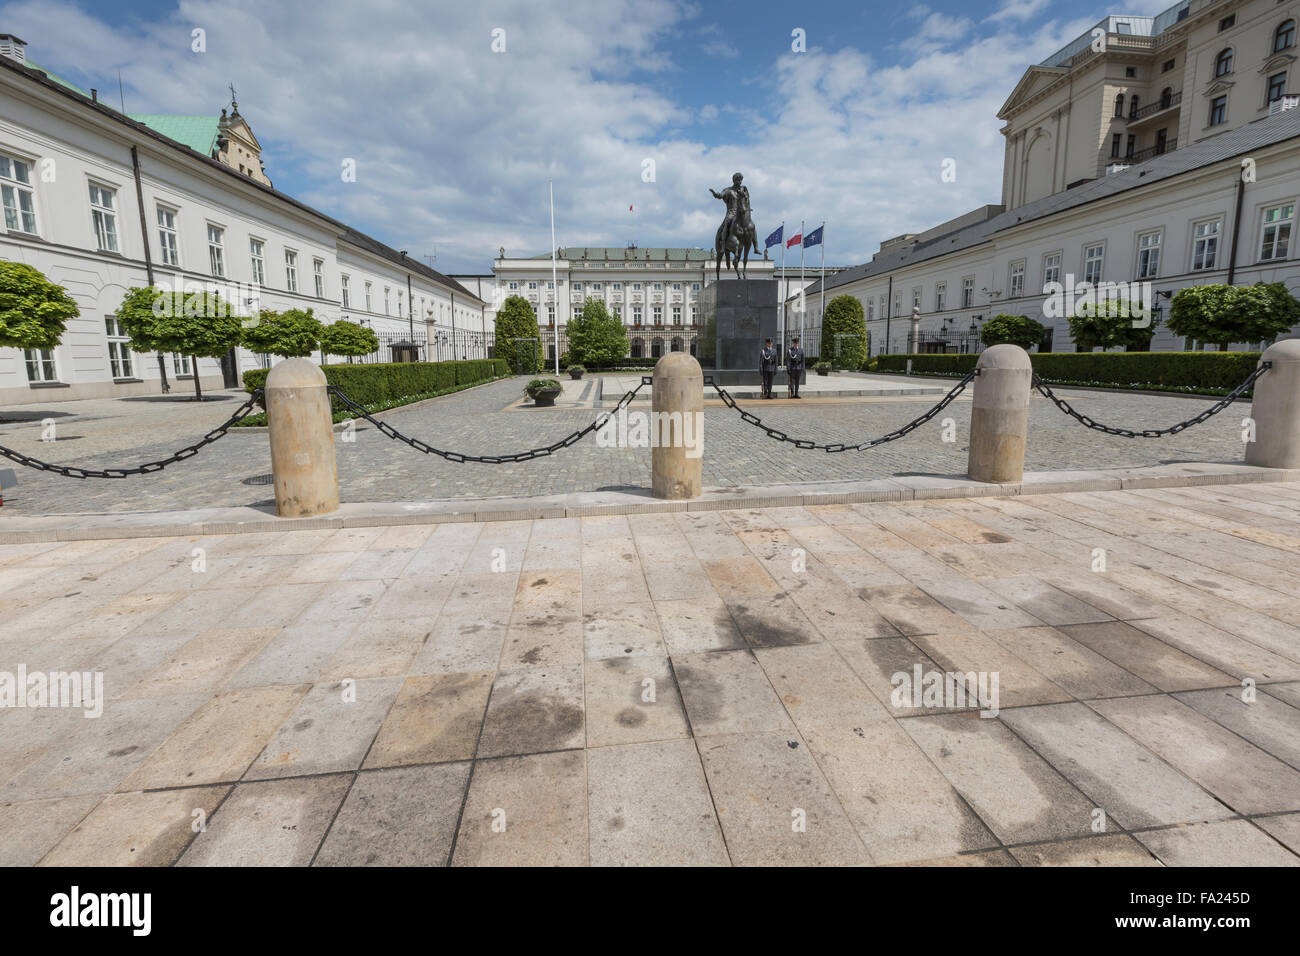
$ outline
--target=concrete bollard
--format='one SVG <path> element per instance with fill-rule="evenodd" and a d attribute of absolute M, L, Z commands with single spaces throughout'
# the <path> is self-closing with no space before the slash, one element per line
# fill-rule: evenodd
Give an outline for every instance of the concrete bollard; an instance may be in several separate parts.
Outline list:
<path fill-rule="evenodd" d="M 331 512 L 338 508 L 339 500 L 332 417 L 326 380 L 321 369 L 306 358 L 293 358 L 280 362 L 271 369 L 264 386 L 277 515 L 281 517 L 301 517 Z"/>
<path fill-rule="evenodd" d="M 655 498 L 680 500 L 698 497 L 702 491 L 703 418 L 703 375 L 699 362 L 687 352 L 669 352 L 655 364 L 652 385 L 652 493 Z"/>
<path fill-rule="evenodd" d="M 1251 416 L 1255 424 L 1255 440 L 1247 446 L 1245 460 L 1248 465 L 1279 468 L 1300 468 L 1300 339 L 1287 339 L 1269 346 L 1262 355 L 1260 362 L 1269 361 L 1273 366 L 1254 383 Z"/>
<path fill-rule="evenodd" d="M 985 482 L 1013 482 L 1022 480 L 1027 437 L 1029 404 L 1032 381 L 1032 366 L 1028 353 L 1017 345 L 1003 344 L 990 347 L 981 354 L 977 364 L 978 374 L 974 381 L 969 442 L 968 475 L 973 480 Z"/>

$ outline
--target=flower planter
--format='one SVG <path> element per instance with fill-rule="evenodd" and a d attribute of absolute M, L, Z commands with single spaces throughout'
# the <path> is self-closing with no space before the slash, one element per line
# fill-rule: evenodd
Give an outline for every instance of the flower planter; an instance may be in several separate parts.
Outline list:
<path fill-rule="evenodd" d="M 534 407 L 554 407 L 556 399 L 561 392 L 558 390 L 544 390 L 531 393 L 534 403 Z"/>

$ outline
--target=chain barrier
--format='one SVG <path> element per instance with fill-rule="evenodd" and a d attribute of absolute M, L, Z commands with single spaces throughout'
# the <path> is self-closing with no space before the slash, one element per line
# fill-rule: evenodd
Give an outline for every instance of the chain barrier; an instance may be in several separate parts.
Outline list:
<path fill-rule="evenodd" d="M 738 412 L 743 420 L 765 431 L 769 437 L 792 444 L 801 449 L 819 449 L 829 453 L 863 450 L 901 438 L 927 422 L 954 401 L 977 375 L 978 370 L 972 370 L 942 399 L 926 413 L 901 427 L 883 436 L 854 444 L 832 443 L 818 443 L 811 440 L 790 438 L 785 432 L 765 425 L 759 417 L 740 408 L 733 397 L 721 386 L 713 382 L 711 375 L 704 378 L 705 384 L 712 386 L 727 406 Z"/>
<path fill-rule="evenodd" d="M 366 420 L 388 437 L 404 443 L 422 453 L 435 455 L 456 463 L 467 462 L 492 464 L 522 462 L 550 455 L 556 451 L 571 446 L 602 426 L 614 415 L 632 401 L 642 388 L 652 382 L 651 376 L 643 376 L 640 384 L 625 393 L 613 408 L 603 412 L 589 425 L 548 446 L 509 455 L 470 455 L 438 449 L 420 440 L 405 435 L 386 423 L 375 418 L 365 408 L 351 400 L 336 386 L 330 385 L 328 390 L 360 418 Z"/>
<path fill-rule="evenodd" d="M 1050 387 L 1034 373 L 1033 386 L 1044 396 L 1054 402 L 1059 409 L 1088 428 L 1127 438 L 1157 438 L 1178 433 L 1192 426 L 1207 420 L 1229 406 L 1245 391 L 1250 388 L 1259 377 L 1272 366 L 1272 362 L 1262 362 L 1244 382 L 1217 403 L 1197 416 L 1163 429 L 1136 430 L 1103 425 L 1078 412 L 1063 399 L 1053 393 Z"/>
<path fill-rule="evenodd" d="M 258 388 L 250 396 L 224 423 L 206 434 L 201 440 L 176 452 L 164 459 L 137 466 L 105 469 L 88 469 L 71 466 L 63 466 L 46 462 L 27 456 L 7 447 L 0 446 L 0 454 L 21 465 L 67 477 L 83 479 L 92 478 L 114 479 L 160 471 L 169 465 L 194 456 L 199 450 L 223 437 L 234 424 L 251 414 L 254 407 L 262 397 L 264 389 Z"/>

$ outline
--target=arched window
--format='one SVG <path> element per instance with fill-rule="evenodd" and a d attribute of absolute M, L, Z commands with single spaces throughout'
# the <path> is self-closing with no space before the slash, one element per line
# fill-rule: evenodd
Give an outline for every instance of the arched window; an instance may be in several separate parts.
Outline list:
<path fill-rule="evenodd" d="M 631 342 L 631 358 L 641 358 L 643 355 L 643 339 L 639 338 L 633 338 Z"/>
<path fill-rule="evenodd" d="M 1117 117 L 1124 117 L 1125 97 L 1123 93 L 1119 93 L 1116 97 L 1115 101 L 1114 116 Z"/>
<path fill-rule="evenodd" d="M 1130 118 L 1135 118 L 1138 110 L 1139 102 L 1139 98 L 1137 94 L 1133 94 L 1130 98 L 1129 113 Z"/>
<path fill-rule="evenodd" d="M 1173 93 L 1172 88 L 1167 87 L 1162 90 L 1160 98 L 1161 109 L 1168 108 L 1171 104 Z"/>
<path fill-rule="evenodd" d="M 671 344 L 671 351 L 678 352 L 683 351 L 683 340 L 679 337 L 673 337 Z"/>
<path fill-rule="evenodd" d="M 662 339 L 657 338 L 652 341 L 651 350 L 651 357 L 657 358 L 661 356 L 663 351 L 662 346 Z"/>
<path fill-rule="evenodd" d="M 1220 77 L 1231 73 L 1233 68 L 1233 52 L 1232 48 L 1225 48 L 1217 57 L 1215 63 L 1215 77 Z"/>
<path fill-rule="evenodd" d="M 1295 41 L 1296 21 L 1293 19 L 1289 19 L 1278 26 L 1274 36 L 1273 52 L 1276 53 L 1293 46 Z"/>

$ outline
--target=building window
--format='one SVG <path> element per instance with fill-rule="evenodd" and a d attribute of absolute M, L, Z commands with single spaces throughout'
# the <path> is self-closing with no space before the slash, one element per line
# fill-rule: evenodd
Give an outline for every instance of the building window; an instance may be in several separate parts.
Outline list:
<path fill-rule="evenodd" d="M 124 332 L 115 316 L 105 316 L 105 322 L 112 377 L 116 379 L 132 378 L 132 362 L 131 355 L 128 345 L 128 337 Z"/>
<path fill-rule="evenodd" d="M 1260 261 L 1284 259 L 1288 256 L 1289 239 L 1291 231 L 1291 222 L 1294 212 L 1294 203 L 1267 208 L 1264 212 L 1261 242 Z"/>
<path fill-rule="evenodd" d="M 701 287 L 700 283 L 696 282 L 691 283 L 691 291 L 699 291 Z"/>
<path fill-rule="evenodd" d="M 555 324 L 555 304 L 548 304 L 547 308 L 548 322 L 551 326 Z"/>
<path fill-rule="evenodd" d="M 1226 48 L 1217 55 L 1215 62 L 1215 77 L 1221 77 L 1232 72 L 1233 66 L 1233 48 Z"/>
<path fill-rule="evenodd" d="M 672 305 L 672 323 L 675 325 L 681 325 L 682 321 L 682 307 L 679 305 Z"/>
<path fill-rule="evenodd" d="M 682 283 L 678 282 L 674 282 L 672 285 L 672 291 L 682 291 Z"/>
<path fill-rule="evenodd" d="M 391 315 L 391 287 L 385 287 L 383 296 L 384 314 L 387 315 Z"/>
<path fill-rule="evenodd" d="M 1136 67 L 1125 67 L 1125 78 L 1136 78 Z"/>
<path fill-rule="evenodd" d="M 97 246 L 100 251 L 117 252 L 116 219 L 114 208 L 115 191 L 92 183 L 89 186 L 89 194 L 94 230 Z"/>
<path fill-rule="evenodd" d="M 349 291 L 350 277 L 345 274 L 341 276 L 341 292 L 342 306 L 346 309 L 350 307 L 350 289 Z"/>
<path fill-rule="evenodd" d="M 1126 159 L 1132 159 L 1136 149 L 1136 140 L 1137 138 L 1135 134 L 1128 134 L 1125 155 Z"/>
<path fill-rule="evenodd" d="M 364 307 L 366 312 L 372 312 L 372 283 L 367 280 L 364 284 Z"/>
<path fill-rule="evenodd" d="M 639 326 L 642 321 L 642 307 L 639 305 L 633 305 L 632 309 L 633 323 L 634 325 Z"/>
<path fill-rule="evenodd" d="M 622 291 L 622 283 L 616 282 L 612 284 L 613 291 L 618 292 Z"/>
<path fill-rule="evenodd" d="M 1119 158 L 1121 148 L 1123 140 L 1123 134 L 1117 133 L 1112 135 L 1111 149 L 1110 154 L 1111 158 Z"/>
<path fill-rule="evenodd" d="M 292 292 L 298 292 L 298 284 L 297 255 L 296 251 L 289 250 L 285 250 L 284 256 L 285 262 L 286 286 L 287 291 Z"/>
<path fill-rule="evenodd" d="M 1172 71 L 1176 65 L 1176 58 L 1165 61 L 1162 65 L 1162 73 Z"/>
<path fill-rule="evenodd" d="M 1210 270 L 1215 268 L 1217 259 L 1217 251 L 1221 224 L 1219 219 L 1194 224 L 1193 232 L 1192 271 Z"/>
<path fill-rule="evenodd" d="M 1130 98 L 1129 109 L 1129 119 L 1136 119 L 1139 105 L 1139 98 L 1137 94 L 1133 94 Z"/>
<path fill-rule="evenodd" d="M 599 292 L 603 290 L 603 284 L 600 282 L 593 282 L 591 285 L 593 291 Z"/>
<path fill-rule="evenodd" d="M 51 382 L 58 381 L 54 350 L 25 350 L 24 352 L 29 382 Z"/>
<path fill-rule="evenodd" d="M 1292 19 L 1289 19 L 1277 27 L 1274 37 L 1273 52 L 1275 53 L 1289 48 L 1293 46 L 1295 41 L 1296 21 Z"/>
<path fill-rule="evenodd" d="M 690 320 L 692 325 L 697 324 L 697 307 L 694 303 L 690 307 Z"/>
<path fill-rule="evenodd" d="M 1266 102 L 1272 102 L 1281 98 L 1285 95 L 1287 75 L 1286 71 L 1270 76 L 1268 81 Z"/>
<path fill-rule="evenodd" d="M 1024 296 L 1024 283 L 1026 267 L 1026 262 L 1022 260 L 1010 265 L 1009 282 L 1009 297 L 1014 298 L 1018 298 Z"/>
<path fill-rule="evenodd" d="M 867 321 L 872 321 L 875 317 L 875 297 L 869 297 L 866 301 L 866 317 Z M 942 284 L 936 291 L 937 298 L 941 294 Z"/>
<path fill-rule="evenodd" d="M 662 324 L 662 320 L 663 310 L 661 305 L 656 304 L 652 308 L 652 313 L 653 321 L 656 326 Z"/>
<path fill-rule="evenodd" d="M 962 308 L 969 308 L 973 307 L 973 300 L 974 292 L 973 288 L 974 276 L 963 277 L 962 284 Z M 895 309 L 897 309 L 897 302 L 895 302 Z"/>
<path fill-rule="evenodd" d="M 653 285 L 653 291 L 662 291 L 664 285 L 660 282 L 654 282 Z"/>
<path fill-rule="evenodd" d="M 528 284 L 528 290 L 537 290 L 538 286 L 536 281 L 530 281 Z"/>
<path fill-rule="evenodd" d="M 250 259 L 253 283 L 260 287 L 265 285 L 265 269 L 264 244 L 262 240 L 250 237 L 249 243 L 250 249 Z"/>
<path fill-rule="evenodd" d="M 1137 279 L 1154 278 L 1158 274 L 1160 254 L 1161 235 L 1159 231 L 1138 235 L 1137 272 Z"/>
<path fill-rule="evenodd" d="M 1115 99 L 1114 117 L 1121 118 L 1124 116 L 1125 106 L 1125 95 L 1122 93 L 1118 93 Z"/>
<path fill-rule="evenodd" d="M 1222 95 L 1213 99 L 1210 104 L 1209 121 L 1208 126 L 1214 126 L 1219 125 L 1225 122 L 1226 118 L 1226 107 L 1227 95 Z"/>
<path fill-rule="evenodd" d="M 317 298 L 324 298 L 325 293 L 324 288 L 324 281 L 323 270 L 324 260 L 313 258 L 313 273 L 315 294 Z"/>
<path fill-rule="evenodd" d="M 1222 32 L 1230 28 L 1235 25 L 1235 14 L 1232 14 L 1220 19 L 1218 27 L 1219 32 Z"/>
<path fill-rule="evenodd" d="M 516 290 L 520 287 L 518 281 L 508 281 L 508 290 Z"/>
<path fill-rule="evenodd" d="M 914 287 L 912 291 L 912 307 L 914 311 L 919 311 L 921 306 L 922 294 L 922 287 Z"/>
<path fill-rule="evenodd" d="M 225 277 L 224 260 L 224 229 L 218 226 L 207 224 L 207 237 L 209 253 L 210 273 L 214 276 Z"/>
<path fill-rule="evenodd" d="M 632 291 L 642 291 L 642 283 L 638 282 L 634 282 L 632 285 Z"/>
<path fill-rule="evenodd" d="M 193 368 L 190 356 L 177 353 L 172 353 L 173 372 L 178 377 L 193 375 Z"/>
<path fill-rule="evenodd" d="M 938 282 L 935 288 L 935 311 L 940 312 L 944 311 L 946 302 L 946 282 Z M 868 305 L 868 312 L 873 311 L 870 307 L 871 304 L 869 300 Z"/>
<path fill-rule="evenodd" d="M 31 185 L 30 166 L 26 161 L 0 154 L 0 198 L 3 202 L 6 229 L 36 235 L 37 229 L 34 208 L 34 195 Z"/>
<path fill-rule="evenodd" d="M 1084 281 L 1094 285 L 1101 281 L 1104 261 L 1104 244 L 1097 244 L 1086 247 L 1084 253 Z"/>
<path fill-rule="evenodd" d="M 160 254 L 160 260 L 163 265 L 179 266 L 176 220 L 176 210 L 160 205 L 156 206 Z"/>
<path fill-rule="evenodd" d="M 582 291 L 582 282 L 573 282 L 571 285 L 571 289 L 574 291 Z"/>
<path fill-rule="evenodd" d="M 1045 292 L 1047 285 L 1060 282 L 1061 268 L 1061 253 L 1058 252 L 1045 255 L 1043 261 L 1043 283 Z"/>

